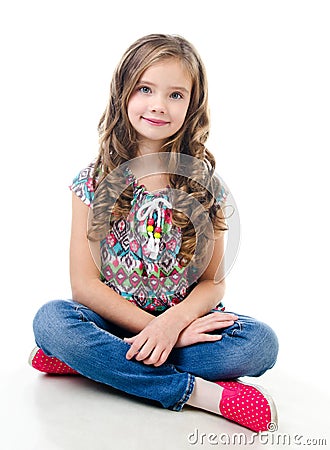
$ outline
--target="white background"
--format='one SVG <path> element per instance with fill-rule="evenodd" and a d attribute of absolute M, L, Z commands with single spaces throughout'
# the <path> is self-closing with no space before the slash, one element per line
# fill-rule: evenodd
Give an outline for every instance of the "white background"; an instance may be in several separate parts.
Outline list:
<path fill-rule="evenodd" d="M 148 33 L 159 32 L 180 34 L 192 42 L 199 51 L 206 66 L 209 80 L 212 127 L 208 147 L 216 155 L 218 172 L 228 184 L 238 205 L 241 223 L 241 245 L 237 260 L 227 279 L 228 286 L 225 301 L 227 309 L 254 316 L 269 323 L 278 334 L 281 345 L 278 368 L 292 380 L 303 380 L 317 385 L 326 375 L 325 358 L 328 353 L 329 285 L 329 162 L 330 77 L 329 56 L 329 1 L 207 1 L 120 2 L 102 1 L 14 1 L 3 3 L 0 11 L 1 67 L 1 190 L 2 194 L 1 247 L 1 302 L 2 308 L 1 335 L 8 368 L 26 359 L 34 343 L 31 324 L 37 308 L 47 300 L 70 297 L 68 265 L 71 195 L 68 186 L 75 174 L 96 155 L 98 148 L 97 123 L 106 105 L 111 75 L 121 55 L 134 40 Z"/>

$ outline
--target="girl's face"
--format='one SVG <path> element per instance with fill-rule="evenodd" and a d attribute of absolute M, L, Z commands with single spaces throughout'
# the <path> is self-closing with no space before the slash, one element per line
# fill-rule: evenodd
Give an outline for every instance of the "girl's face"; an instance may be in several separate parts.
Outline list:
<path fill-rule="evenodd" d="M 129 99 L 127 111 L 129 119 L 131 124 L 137 132 L 140 139 L 140 145 L 139 150 L 142 154 L 144 149 L 155 151 L 159 151 L 166 139 L 175 134 L 183 125 L 189 104 L 192 86 L 191 77 L 180 61 L 175 59 L 168 59 L 152 65 L 142 74 Z"/>

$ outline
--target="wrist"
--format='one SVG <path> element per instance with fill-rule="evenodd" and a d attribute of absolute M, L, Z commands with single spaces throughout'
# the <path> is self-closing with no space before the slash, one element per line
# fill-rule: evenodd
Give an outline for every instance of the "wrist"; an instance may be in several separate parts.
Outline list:
<path fill-rule="evenodd" d="M 174 306 L 166 310 L 161 316 L 163 316 L 166 321 L 167 319 L 171 326 L 175 326 L 178 330 L 179 333 L 189 325 L 194 319 L 195 318 L 191 316 L 191 313 L 187 312 L 184 308 L 180 308 L 181 304 Z"/>

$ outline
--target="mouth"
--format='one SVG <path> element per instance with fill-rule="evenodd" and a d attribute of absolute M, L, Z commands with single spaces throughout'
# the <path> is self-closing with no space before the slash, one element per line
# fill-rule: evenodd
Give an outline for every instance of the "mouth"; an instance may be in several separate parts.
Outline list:
<path fill-rule="evenodd" d="M 142 119 L 148 123 L 154 126 L 163 126 L 169 124 L 170 122 L 157 119 L 150 118 L 144 117 L 142 115 Z"/>

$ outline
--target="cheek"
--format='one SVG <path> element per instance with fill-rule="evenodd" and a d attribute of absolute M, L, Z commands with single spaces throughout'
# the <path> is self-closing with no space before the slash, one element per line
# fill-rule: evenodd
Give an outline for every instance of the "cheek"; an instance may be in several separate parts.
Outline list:
<path fill-rule="evenodd" d="M 185 107 L 177 110 L 176 115 L 176 121 L 182 125 L 185 120 L 188 108 L 186 107 Z"/>
<path fill-rule="evenodd" d="M 134 114 L 134 102 L 130 100 L 129 101 L 127 107 L 127 114 L 129 118 L 130 122 Z"/>
<path fill-rule="evenodd" d="M 138 115 L 142 112 L 142 103 L 139 99 L 138 97 L 134 96 L 129 100 L 127 109 L 128 113 L 128 116 L 131 117 Z"/>
<path fill-rule="evenodd" d="M 131 123 L 132 123 L 132 120 L 134 116 L 133 114 L 132 107 L 131 109 L 130 104 L 128 104 L 127 111 L 128 118 Z"/>

